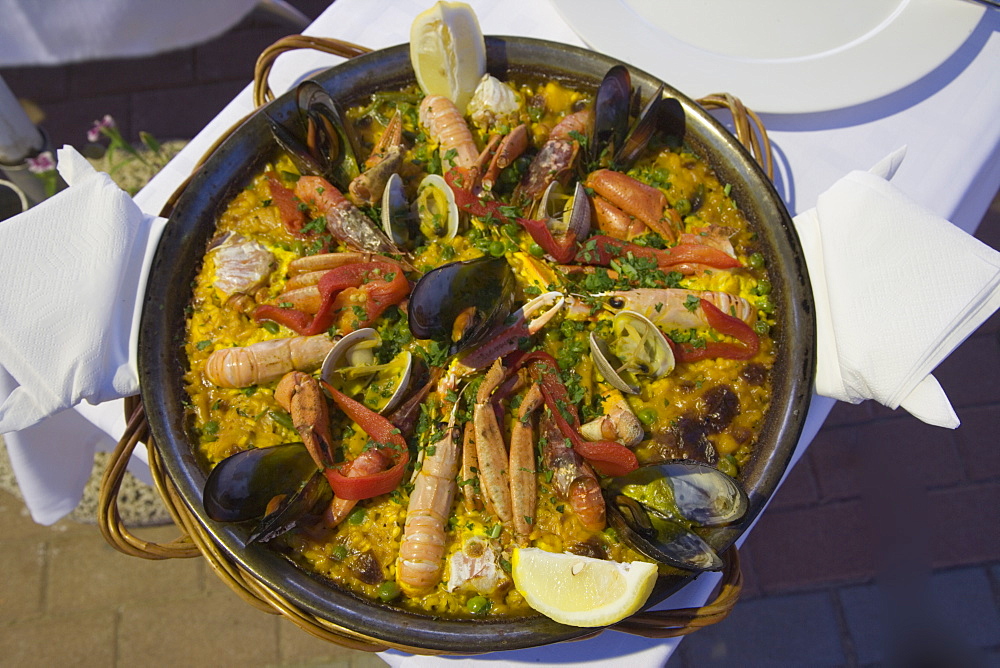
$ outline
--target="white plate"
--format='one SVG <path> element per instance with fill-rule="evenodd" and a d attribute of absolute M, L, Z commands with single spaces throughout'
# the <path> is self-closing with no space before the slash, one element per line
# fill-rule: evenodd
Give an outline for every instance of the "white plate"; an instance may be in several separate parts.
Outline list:
<path fill-rule="evenodd" d="M 564 19 L 590 47 L 646 70 L 693 98 L 720 92 L 730 92 L 756 111 L 782 113 L 812 112 L 840 108 L 876 99 L 912 83 L 939 66 L 962 45 L 977 25 L 985 8 L 963 0 L 552 0 Z"/>

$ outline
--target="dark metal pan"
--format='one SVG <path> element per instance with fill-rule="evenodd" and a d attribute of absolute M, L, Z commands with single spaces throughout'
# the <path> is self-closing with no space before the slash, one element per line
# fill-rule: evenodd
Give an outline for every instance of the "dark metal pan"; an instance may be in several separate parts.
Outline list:
<path fill-rule="evenodd" d="M 385 644 L 434 652 L 475 653 L 530 647 L 578 638 L 594 630 L 564 626 L 542 616 L 492 622 L 452 620 L 413 614 L 336 589 L 299 568 L 264 545 L 246 546 L 246 528 L 212 522 L 205 514 L 200 497 L 207 476 L 194 455 L 183 406 L 186 396 L 183 384 L 185 314 L 193 282 L 218 216 L 239 190 L 274 156 L 276 149 L 262 113 L 258 112 L 220 146 L 190 183 L 176 205 L 154 257 L 146 294 L 139 340 L 139 368 L 144 407 L 167 472 L 191 510 L 230 558 L 302 610 Z M 767 177 L 734 137 L 692 100 L 667 85 L 666 91 L 680 101 L 686 113 L 686 141 L 709 161 L 759 235 L 770 270 L 777 318 L 778 361 L 773 371 L 773 398 L 754 458 L 740 476 L 750 498 L 750 511 L 740 524 L 717 531 L 708 541 L 719 550 L 727 548 L 752 523 L 776 488 L 799 437 L 810 401 L 814 370 L 815 326 L 812 298 L 804 258 L 789 215 Z M 500 78 L 521 72 L 595 86 L 616 60 L 581 48 L 525 38 L 489 37 L 487 41 L 489 71 Z M 364 100 L 371 92 L 414 81 L 406 44 L 354 58 L 315 77 L 345 106 Z M 692 580 L 684 577 L 663 577 L 648 602 L 653 605 Z M 291 93 L 267 105 L 267 113 L 279 121 L 290 119 L 295 110 Z M 634 68 L 632 80 L 647 99 L 661 82 Z"/>

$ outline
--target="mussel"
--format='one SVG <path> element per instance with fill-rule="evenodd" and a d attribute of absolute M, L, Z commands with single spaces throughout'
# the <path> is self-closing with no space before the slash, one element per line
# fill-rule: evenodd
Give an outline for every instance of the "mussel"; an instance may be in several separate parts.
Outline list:
<path fill-rule="evenodd" d="M 410 296 L 408 311 L 410 331 L 415 338 L 435 340 L 448 346 L 449 353 L 453 354 L 482 340 L 499 326 L 512 312 L 515 299 L 515 280 L 513 272 L 504 258 L 482 257 L 473 260 L 449 263 L 427 273 L 417 282 Z"/>
<path fill-rule="evenodd" d="M 321 371 L 321 378 L 349 396 L 358 398 L 368 408 L 384 414 L 396 408 L 407 395 L 415 377 L 414 371 L 415 357 L 408 351 L 402 351 L 386 364 L 378 364 L 373 351 L 381 344 L 381 337 L 374 329 L 364 328 L 347 334 L 337 342 L 326 356 Z"/>
<path fill-rule="evenodd" d="M 321 502 L 329 498 L 331 491 L 323 475 L 302 443 L 289 443 L 270 447 L 247 450 L 235 454 L 218 463 L 208 477 L 203 493 L 203 502 L 208 516 L 217 522 L 237 522 L 259 520 L 252 530 L 247 542 L 264 542 L 293 528 L 299 521 Z"/>
<path fill-rule="evenodd" d="M 403 179 L 395 172 L 389 177 L 382 195 L 381 204 L 382 208 L 381 213 L 383 229 L 386 235 L 399 249 L 411 250 L 415 247 L 416 233 L 416 216 L 406 196 Z"/>
<path fill-rule="evenodd" d="M 627 171 L 656 135 L 683 137 L 685 133 L 685 117 L 682 105 L 675 99 L 662 96 L 664 89 L 662 84 L 639 113 L 635 121 L 630 124 L 633 103 L 638 101 L 638 93 L 633 91 L 629 72 L 626 67 L 617 64 L 608 71 L 596 93 L 594 120 L 589 139 L 591 164 L 613 164 L 618 171 Z"/>
<path fill-rule="evenodd" d="M 273 136 L 280 146 L 286 151 L 301 173 L 322 176 L 346 193 L 351 181 L 359 175 L 358 150 L 356 140 L 338 107 L 325 89 L 313 80 L 305 80 L 296 87 L 297 119 L 288 127 L 267 116 Z"/>
<path fill-rule="evenodd" d="M 595 365 L 607 382 L 620 391 L 630 394 L 638 394 L 641 389 L 636 376 L 644 376 L 655 379 L 670 373 L 676 365 L 673 350 L 662 331 L 646 317 L 634 311 L 624 310 L 616 314 L 612 321 L 612 340 L 608 342 L 592 331 L 590 338 L 591 355 Z"/>
<path fill-rule="evenodd" d="M 749 506 L 747 495 L 733 478 L 706 464 L 687 459 L 642 467 L 627 475 L 611 480 L 605 487 L 608 520 L 626 542 L 649 558 L 683 569 L 699 571 L 722 569 L 723 562 L 715 552 L 693 529 L 701 527 L 715 527 L 734 523 L 744 516 Z"/>

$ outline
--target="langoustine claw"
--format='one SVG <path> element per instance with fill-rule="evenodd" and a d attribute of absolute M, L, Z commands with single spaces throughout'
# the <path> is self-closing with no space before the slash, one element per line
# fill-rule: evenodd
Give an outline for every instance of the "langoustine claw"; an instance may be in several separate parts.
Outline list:
<path fill-rule="evenodd" d="M 585 135 L 592 120 L 592 113 L 589 109 L 566 115 L 552 130 L 548 139 L 532 161 L 524 178 L 515 191 L 515 198 L 525 201 L 533 201 L 541 197 L 548 185 L 554 181 L 563 179 L 573 168 L 580 151 L 580 145 L 577 138 Z"/>
<path fill-rule="evenodd" d="M 602 531 L 605 527 L 605 503 L 598 480 L 592 468 L 571 448 L 567 447 L 562 433 L 552 418 L 547 415 L 540 420 L 540 430 L 544 439 L 542 450 L 543 462 L 546 468 L 552 472 L 552 487 L 559 497 L 568 503 L 585 528 L 591 531 Z"/>
<path fill-rule="evenodd" d="M 274 391 L 274 398 L 283 409 L 291 415 L 293 425 L 318 467 L 323 468 L 333 460 L 329 440 L 330 418 L 325 398 L 317 381 L 309 374 L 299 371 L 293 371 L 282 377 Z"/>
<path fill-rule="evenodd" d="M 398 110 L 389 122 L 365 164 L 365 171 L 350 182 L 349 191 L 355 202 L 359 204 L 372 205 L 380 202 L 387 182 L 391 174 L 398 172 L 403 160 L 402 125 L 402 115 Z"/>
<path fill-rule="evenodd" d="M 327 180 L 318 176 L 300 176 L 295 188 L 295 194 L 303 203 L 313 206 L 326 217 L 326 228 L 332 236 L 343 243 L 358 250 L 379 253 L 400 253 L 399 249 L 395 247 L 364 213 L 353 204 Z"/>

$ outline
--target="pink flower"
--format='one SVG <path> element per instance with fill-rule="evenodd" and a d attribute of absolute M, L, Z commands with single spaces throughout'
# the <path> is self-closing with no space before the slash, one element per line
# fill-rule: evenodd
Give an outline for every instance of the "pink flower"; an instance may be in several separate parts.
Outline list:
<path fill-rule="evenodd" d="M 102 119 L 94 121 L 92 128 L 88 131 L 87 135 L 88 141 L 93 143 L 99 141 L 102 135 L 102 130 L 107 129 L 112 129 L 116 127 L 114 119 L 109 115 L 105 115 Z"/>
<path fill-rule="evenodd" d="M 29 171 L 33 173 L 39 174 L 55 170 L 56 164 L 51 151 L 45 151 L 35 157 L 27 159 L 28 167 Z"/>

